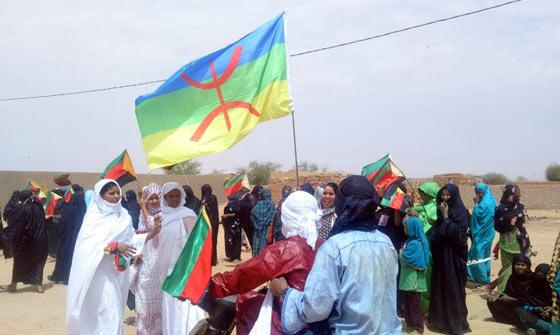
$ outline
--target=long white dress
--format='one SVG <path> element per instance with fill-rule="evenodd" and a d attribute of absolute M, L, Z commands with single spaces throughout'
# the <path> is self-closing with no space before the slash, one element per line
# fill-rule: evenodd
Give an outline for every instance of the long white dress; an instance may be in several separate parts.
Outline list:
<path fill-rule="evenodd" d="M 158 261 L 161 267 L 160 272 L 162 284 L 165 279 L 172 271 L 179 256 L 187 241 L 189 234 L 192 229 L 196 215 L 192 210 L 183 206 L 185 197 L 183 189 L 176 183 L 168 183 L 162 186 L 162 192 L 164 196 L 162 200 L 162 219 L 161 230 L 159 236 Z M 184 335 L 191 334 L 193 330 L 200 322 L 206 318 L 206 313 L 200 308 L 194 305 L 188 300 L 182 302 L 165 292 L 163 292 L 162 315 L 162 326 L 164 335 Z M 165 199 L 165 194 L 174 189 L 179 189 L 183 200 L 178 207 L 173 208 L 168 205 Z"/>
<path fill-rule="evenodd" d="M 104 255 L 104 248 L 111 242 L 116 241 L 133 245 L 139 253 L 144 245 L 147 234 L 135 234 L 130 215 L 119 203 L 113 204 L 107 202 L 101 198 L 100 191 L 105 184 L 115 181 L 105 179 L 98 182 L 95 186 L 93 202 L 89 207 L 77 238 L 69 281 L 67 297 L 66 326 L 67 334 L 74 335 L 123 335 L 123 318 L 125 305 L 129 287 L 129 271 L 117 272 L 114 262 L 114 255 Z"/>
<path fill-rule="evenodd" d="M 141 260 L 138 264 L 131 267 L 131 290 L 135 295 L 135 305 L 137 332 L 138 335 L 162 335 L 162 296 L 163 292 L 161 288 L 162 284 L 158 259 L 159 236 L 155 236 L 152 240 L 147 241 L 141 254 Z M 154 227 L 154 217 L 149 215 L 146 219 L 143 214 L 140 217 L 139 230 L 144 231 L 151 231 Z"/>

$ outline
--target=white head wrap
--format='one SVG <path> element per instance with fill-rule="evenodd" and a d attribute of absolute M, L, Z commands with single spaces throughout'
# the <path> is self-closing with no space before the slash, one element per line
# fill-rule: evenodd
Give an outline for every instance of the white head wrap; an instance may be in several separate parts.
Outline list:
<path fill-rule="evenodd" d="M 285 238 L 288 238 L 294 236 L 299 236 L 306 239 L 307 243 L 314 249 L 317 238 L 317 227 L 316 223 L 319 219 L 321 215 L 321 211 L 319 210 L 317 201 L 315 197 L 304 191 L 297 191 L 290 194 L 285 200 L 282 205 L 281 211 L 282 231 Z"/>
<path fill-rule="evenodd" d="M 197 215 L 191 209 L 184 206 L 185 202 L 186 195 L 182 187 L 178 183 L 174 182 L 170 182 L 162 185 L 162 190 L 161 207 L 163 215 L 163 219 L 162 226 L 166 225 L 169 222 L 174 220 L 181 219 L 187 217 L 196 217 Z M 178 206 L 174 208 L 170 206 L 165 199 L 165 195 L 176 188 L 181 194 L 181 200 Z"/>

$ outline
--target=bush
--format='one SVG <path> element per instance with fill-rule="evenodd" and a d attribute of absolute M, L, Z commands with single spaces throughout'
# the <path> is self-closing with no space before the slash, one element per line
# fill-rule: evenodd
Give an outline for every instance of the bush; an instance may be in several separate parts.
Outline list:
<path fill-rule="evenodd" d="M 556 163 L 552 163 L 554 164 L 549 165 L 546 170 L 545 173 L 546 179 L 549 181 L 560 181 L 560 165 Z"/>
<path fill-rule="evenodd" d="M 298 164 L 298 166 L 300 171 L 313 172 L 315 172 L 319 170 L 319 167 L 317 163 L 307 162 L 309 161 L 304 161 Z"/>
<path fill-rule="evenodd" d="M 276 163 L 270 162 L 262 162 L 252 161 L 246 170 L 244 169 L 239 170 L 240 172 L 244 170 L 246 171 L 249 182 L 252 185 L 266 185 L 269 183 L 270 175 L 271 173 L 280 170 L 281 165 Z"/>
<path fill-rule="evenodd" d="M 504 185 L 509 183 L 508 179 L 505 175 L 500 173 L 491 172 L 482 176 L 482 179 L 485 184 L 492 185 Z"/>
<path fill-rule="evenodd" d="M 174 174 L 187 175 L 197 175 L 201 173 L 201 163 L 200 163 L 195 160 L 189 160 L 175 165 L 170 171 L 170 173 Z"/>

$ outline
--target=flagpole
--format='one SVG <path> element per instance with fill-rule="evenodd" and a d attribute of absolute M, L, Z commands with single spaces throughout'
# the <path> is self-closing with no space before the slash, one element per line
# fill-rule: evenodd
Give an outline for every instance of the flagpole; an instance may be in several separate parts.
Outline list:
<path fill-rule="evenodd" d="M 291 112 L 292 124 L 293 133 L 294 153 L 295 160 L 296 180 L 296 187 L 300 187 L 299 178 L 299 173 L 297 147 L 296 135 L 295 124 L 295 118 L 294 116 L 295 110 Z"/>

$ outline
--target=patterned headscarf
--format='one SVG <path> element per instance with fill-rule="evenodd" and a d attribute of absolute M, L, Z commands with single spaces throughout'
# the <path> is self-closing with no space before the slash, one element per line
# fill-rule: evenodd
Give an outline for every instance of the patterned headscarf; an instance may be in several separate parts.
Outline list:
<path fill-rule="evenodd" d="M 153 195 L 157 195 L 161 202 L 161 187 L 158 185 L 154 183 L 150 183 L 150 184 L 144 187 L 142 191 L 142 197 L 147 200 L 148 199 Z M 150 215 L 154 215 L 158 213 L 162 209 L 158 208 L 154 209 L 147 206 L 148 211 Z"/>

